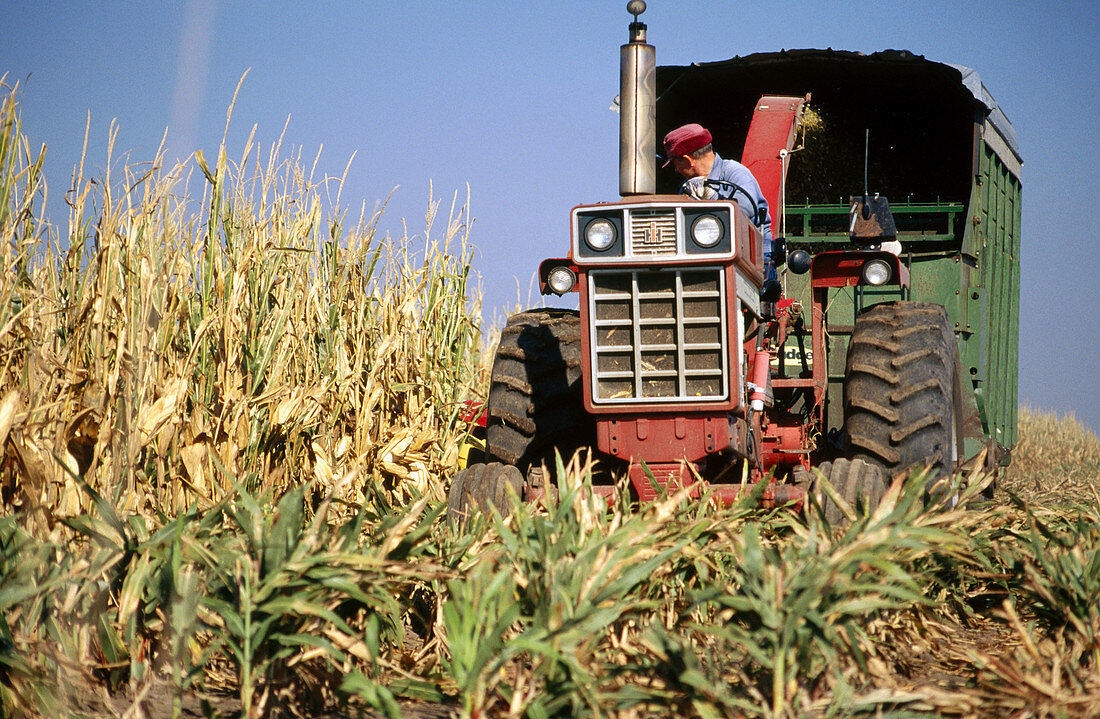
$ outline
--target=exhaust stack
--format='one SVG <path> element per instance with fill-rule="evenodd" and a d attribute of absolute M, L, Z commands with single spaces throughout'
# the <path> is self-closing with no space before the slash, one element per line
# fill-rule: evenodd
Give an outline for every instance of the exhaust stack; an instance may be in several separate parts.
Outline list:
<path fill-rule="evenodd" d="M 655 47 L 646 43 L 646 25 L 637 19 L 646 10 L 646 3 L 642 0 L 631 0 L 626 8 L 635 18 L 629 27 L 630 43 L 621 46 L 620 59 L 620 138 L 619 171 L 620 195 L 624 197 L 645 194 L 654 194 L 656 188 Z"/>

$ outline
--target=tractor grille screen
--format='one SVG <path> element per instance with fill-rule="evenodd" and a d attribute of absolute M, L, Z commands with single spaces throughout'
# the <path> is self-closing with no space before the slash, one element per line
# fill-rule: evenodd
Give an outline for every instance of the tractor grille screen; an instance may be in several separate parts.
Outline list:
<path fill-rule="evenodd" d="M 654 256 L 675 255 L 677 251 L 677 225 L 675 209 L 670 208 L 640 209 L 631 211 L 629 215 L 632 254 L 636 256 Z"/>
<path fill-rule="evenodd" d="M 728 397 L 727 349 L 725 328 L 724 275 L 719 268 L 693 269 L 687 270 L 650 270 L 634 271 L 592 270 L 589 274 L 591 353 L 594 401 L 600 403 L 723 400 Z"/>

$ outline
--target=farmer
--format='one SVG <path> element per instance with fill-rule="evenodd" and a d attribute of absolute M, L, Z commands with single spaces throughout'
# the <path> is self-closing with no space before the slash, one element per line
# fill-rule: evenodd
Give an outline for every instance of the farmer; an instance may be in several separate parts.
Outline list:
<path fill-rule="evenodd" d="M 691 195 L 700 199 L 734 199 L 764 235 L 764 252 L 770 256 L 772 236 L 772 223 L 768 205 L 755 178 L 745 166 L 736 161 L 722 158 L 713 151 L 711 133 L 699 124 L 691 123 L 670 131 L 663 139 L 667 159 L 663 167 L 671 164 L 674 170 L 686 179 L 681 188 L 681 193 Z"/>

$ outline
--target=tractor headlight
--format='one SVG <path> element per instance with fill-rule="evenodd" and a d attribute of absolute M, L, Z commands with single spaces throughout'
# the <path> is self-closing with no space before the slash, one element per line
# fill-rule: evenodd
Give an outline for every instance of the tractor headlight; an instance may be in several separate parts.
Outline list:
<path fill-rule="evenodd" d="M 560 296 L 571 291 L 577 282 L 576 274 L 568 267 L 561 266 L 553 268 L 550 272 L 547 279 L 547 283 L 553 292 Z"/>
<path fill-rule="evenodd" d="M 615 227 L 609 219 L 598 218 L 589 223 L 585 229 L 584 235 L 585 241 L 589 247 L 596 251 L 601 252 L 607 250 L 614 242 L 616 238 L 616 232 Z"/>
<path fill-rule="evenodd" d="M 879 286 L 883 285 L 890 280 L 892 273 L 891 269 L 888 263 L 880 259 L 875 259 L 867 262 L 863 265 L 862 272 L 862 277 L 865 283 L 874 286 Z"/>
<path fill-rule="evenodd" d="M 695 243 L 701 247 L 708 248 L 713 247 L 722 239 L 723 229 L 721 222 L 714 215 L 706 214 L 698 217 L 694 220 L 691 226 L 691 235 Z"/>

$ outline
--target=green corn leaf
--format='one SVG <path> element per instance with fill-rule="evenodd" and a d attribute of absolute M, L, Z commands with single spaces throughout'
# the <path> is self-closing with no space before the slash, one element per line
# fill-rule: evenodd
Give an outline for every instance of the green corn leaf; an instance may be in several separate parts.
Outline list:
<path fill-rule="evenodd" d="M 358 670 L 354 670 L 345 676 L 340 686 L 341 691 L 355 694 L 362 698 L 368 706 L 380 712 L 389 719 L 401 719 L 404 715 L 398 703 L 389 688 L 376 681 L 369 679 Z"/>

